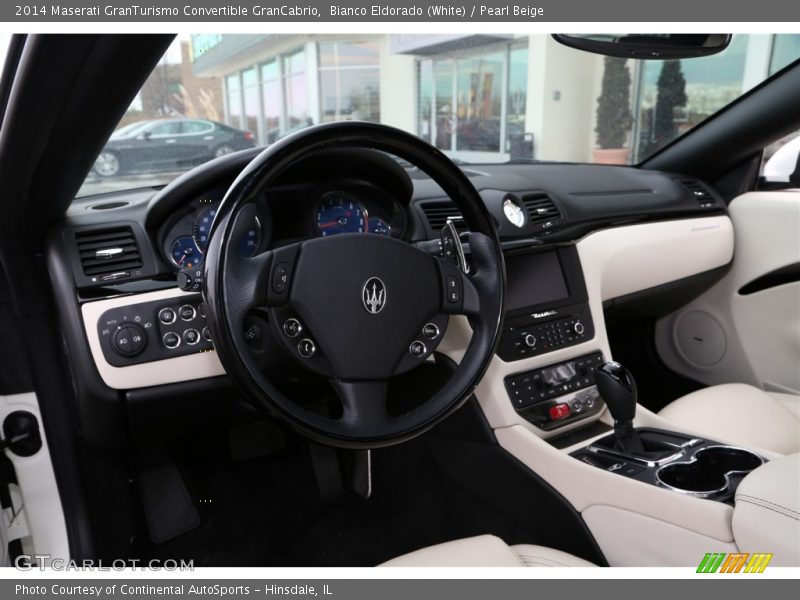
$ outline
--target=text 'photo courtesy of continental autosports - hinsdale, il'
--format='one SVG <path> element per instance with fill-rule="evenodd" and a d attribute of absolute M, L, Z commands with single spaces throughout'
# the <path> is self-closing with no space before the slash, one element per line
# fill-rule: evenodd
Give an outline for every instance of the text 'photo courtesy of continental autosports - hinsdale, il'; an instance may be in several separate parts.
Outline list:
<path fill-rule="evenodd" d="M 21 569 L 86 560 L 123 564 L 228 567 L 516 566 L 521 567 L 689 567 L 698 573 L 756 573 L 800 563 L 800 34 L 669 34 L 417 33 L 210 33 L 36 34 L 5 36 L 0 143 L 0 411 L 4 452 L 0 461 L 0 498 L 4 511 L 0 562 Z"/>

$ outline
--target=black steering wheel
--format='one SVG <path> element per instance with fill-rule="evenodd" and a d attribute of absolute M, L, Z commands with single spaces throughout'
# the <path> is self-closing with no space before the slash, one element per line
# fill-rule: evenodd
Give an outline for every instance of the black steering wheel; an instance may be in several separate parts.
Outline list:
<path fill-rule="evenodd" d="M 471 181 L 440 151 L 407 132 L 382 125 L 350 121 L 307 128 L 270 146 L 247 166 L 229 189 L 215 217 L 206 256 L 203 293 L 209 324 L 219 357 L 228 374 L 252 401 L 316 441 L 340 447 L 371 448 L 401 442 L 422 433 L 452 413 L 469 398 L 493 356 L 501 326 L 505 280 L 503 254 L 492 219 Z M 338 148 L 367 148 L 393 154 L 426 171 L 456 204 L 471 231 L 469 236 L 470 274 L 406 242 L 378 235 L 348 234 L 312 239 L 266 251 L 248 259 L 240 254 L 239 241 L 252 222 L 252 200 L 291 165 L 316 152 Z M 341 417 L 331 419 L 309 411 L 285 396 L 257 366 L 245 337 L 245 318 L 256 308 L 266 312 L 278 343 L 306 368 L 329 379 L 342 405 Z M 472 339 L 449 380 L 430 399 L 404 414 L 392 416 L 387 409 L 388 379 L 419 365 L 429 357 L 443 337 L 449 314 L 467 315 L 472 331 Z"/>

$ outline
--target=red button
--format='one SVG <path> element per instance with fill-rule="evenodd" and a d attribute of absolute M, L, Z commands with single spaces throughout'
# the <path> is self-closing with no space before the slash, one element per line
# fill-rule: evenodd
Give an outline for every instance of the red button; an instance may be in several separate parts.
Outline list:
<path fill-rule="evenodd" d="M 566 404 L 562 403 L 556 405 L 549 408 L 549 413 L 551 420 L 557 420 L 565 418 L 570 415 L 570 407 Z"/>

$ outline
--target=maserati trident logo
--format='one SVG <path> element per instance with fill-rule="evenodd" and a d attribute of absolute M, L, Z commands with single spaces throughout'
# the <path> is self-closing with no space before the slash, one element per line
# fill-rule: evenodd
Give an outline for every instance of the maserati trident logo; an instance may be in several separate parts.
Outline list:
<path fill-rule="evenodd" d="M 365 308 L 370 314 L 378 314 L 384 307 L 386 303 L 386 290 L 385 285 L 381 279 L 377 277 L 372 277 L 367 280 L 362 289 L 362 301 Z"/>

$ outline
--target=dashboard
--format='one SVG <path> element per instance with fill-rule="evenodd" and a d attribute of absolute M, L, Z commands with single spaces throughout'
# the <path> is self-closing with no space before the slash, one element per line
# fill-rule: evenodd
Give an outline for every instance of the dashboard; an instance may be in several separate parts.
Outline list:
<path fill-rule="evenodd" d="M 585 373 L 589 362 L 610 357 L 603 315 L 606 301 L 725 266 L 730 260 L 727 249 L 731 234 L 724 199 L 702 180 L 621 166 L 541 164 L 463 166 L 494 220 L 506 255 L 508 276 L 506 318 L 496 358 L 483 386 L 487 397 L 507 399 L 502 411 L 487 415 L 508 424 L 521 423 L 545 437 L 599 417 L 603 409 Z M 121 397 L 175 402 L 183 386 L 202 390 L 225 375 L 208 332 L 201 297 L 175 287 L 179 269 L 202 270 L 212 222 L 229 186 L 257 151 L 248 151 L 206 163 L 161 189 L 134 190 L 76 200 L 51 239 L 47 252 L 50 275 L 59 298 L 60 319 L 80 401 L 81 419 L 91 423 Z M 448 218 L 463 235 L 469 230 L 455 205 L 434 181 L 379 151 L 339 151 L 310 157 L 254 192 L 246 207 L 239 245 L 242 255 L 250 256 L 302 240 L 347 234 L 389 236 L 412 244 L 435 245 Z M 292 363 L 280 358 L 273 328 L 256 315 L 245 325 L 268 333 L 252 348 L 263 368 L 282 372 L 288 380 L 303 380 Z M 442 352 L 457 360 L 466 330 L 454 319 L 442 328 Z M 681 264 L 672 261 L 666 248 L 691 252 Z M 121 251 L 99 260 L 96 251 L 108 247 Z"/>

